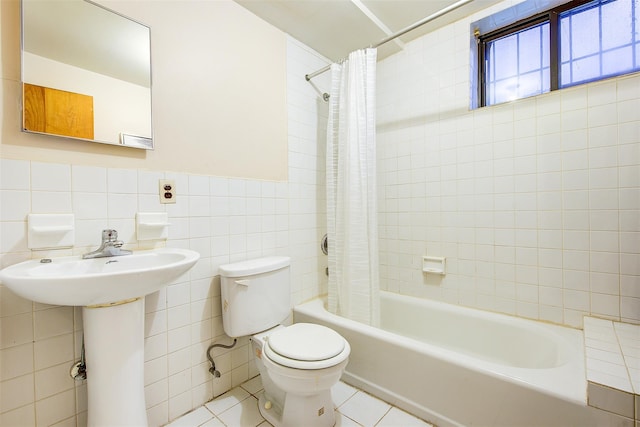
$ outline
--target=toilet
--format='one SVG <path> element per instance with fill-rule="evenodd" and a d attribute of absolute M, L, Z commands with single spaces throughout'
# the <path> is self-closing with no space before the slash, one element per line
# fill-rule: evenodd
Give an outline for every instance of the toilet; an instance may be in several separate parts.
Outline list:
<path fill-rule="evenodd" d="M 250 336 L 256 364 L 261 375 L 264 391 L 259 400 L 259 409 L 264 418 L 276 427 L 330 427 L 335 425 L 334 407 L 330 388 L 338 382 L 347 364 L 350 351 L 349 343 L 334 330 L 317 324 L 301 323 L 285 326 L 281 324 L 290 314 L 290 257 L 274 256 L 220 266 L 223 325 L 226 334 L 231 337 Z"/>

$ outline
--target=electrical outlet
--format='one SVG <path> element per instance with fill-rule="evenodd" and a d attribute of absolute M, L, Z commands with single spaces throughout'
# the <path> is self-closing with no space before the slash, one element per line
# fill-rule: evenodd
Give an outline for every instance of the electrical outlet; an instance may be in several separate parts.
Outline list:
<path fill-rule="evenodd" d="M 174 180 L 168 180 L 160 179 L 159 182 L 159 187 L 160 203 L 165 204 L 172 204 L 176 203 L 175 182 Z"/>

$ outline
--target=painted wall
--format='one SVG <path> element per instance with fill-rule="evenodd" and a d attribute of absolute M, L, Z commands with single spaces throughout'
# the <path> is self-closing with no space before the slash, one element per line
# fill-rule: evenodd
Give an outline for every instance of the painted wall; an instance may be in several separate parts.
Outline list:
<path fill-rule="evenodd" d="M 30 160 L 0 159 L 0 268 L 30 258 L 84 253 L 98 245 L 101 228 L 114 227 L 130 249 L 140 249 L 163 244 L 157 242 L 145 243 L 135 240 L 135 212 L 168 212 L 171 224 L 167 246 L 189 248 L 199 252 L 202 258 L 190 272 L 161 291 L 145 298 L 145 389 L 150 425 L 160 426 L 258 374 L 245 336 L 233 350 L 213 350 L 212 355 L 222 376 L 214 380 L 210 373 L 205 349 L 213 342 L 229 343 L 222 326 L 218 265 L 268 255 L 291 255 L 292 301 L 298 303 L 326 292 L 325 257 L 320 250 L 320 240 L 326 229 L 326 219 L 321 202 L 324 198 L 324 143 L 316 144 L 316 138 L 323 142 L 326 123 L 326 105 L 317 99 L 317 93 L 304 79 L 304 74 L 326 65 L 324 59 L 290 39 L 287 46 L 288 140 L 288 181 L 274 181 L 133 168 L 119 168 Z M 30 425 L 86 424 L 86 383 L 74 383 L 68 374 L 71 365 L 79 359 L 82 333 L 81 309 L 38 304 L 18 297 L 0 284 L 0 426 Z M 28 251 L 26 244 L 26 214 L 52 212 L 75 213 L 76 245 L 72 250 Z M 158 181 L 162 177 L 176 180 L 177 204 L 161 206 L 157 192 Z"/>
<path fill-rule="evenodd" d="M 382 286 L 393 291 L 578 327 L 586 314 L 636 323 L 640 323 L 640 74 L 611 79 L 488 108 L 469 111 L 471 23 L 514 4 L 507 1 L 407 44 L 405 51 L 378 63 L 378 110 L 379 190 Z M 421 270 L 423 255 L 447 257 L 447 276 L 425 275 Z"/>
<path fill-rule="evenodd" d="M 141 247 L 133 232 L 136 211 L 168 211 L 172 226 L 167 244 L 200 251 L 202 259 L 188 275 L 146 299 L 146 398 L 151 425 L 162 425 L 255 374 L 246 338 L 232 351 L 213 352 L 221 378 L 212 380 L 204 352 L 210 343 L 224 340 L 220 313 L 218 265 L 257 256 L 278 254 L 291 255 L 294 304 L 326 292 L 325 259 L 318 246 L 325 229 L 324 184 L 324 133 L 326 106 L 302 76 L 327 64 L 324 60 L 228 1 L 105 2 L 152 27 L 154 72 L 154 128 L 158 150 L 149 152 L 21 134 L 18 130 L 19 54 L 18 2 L 0 1 L 2 81 L 0 160 L 0 267 L 45 254 L 27 251 L 25 217 L 28 212 L 74 212 L 78 241 L 73 251 L 60 251 L 55 254 L 80 253 L 95 246 L 104 226 L 117 228 L 130 249 Z M 486 109 L 469 111 L 469 23 L 500 8 L 494 8 L 409 43 L 405 51 L 378 64 L 378 124 L 382 282 L 390 290 L 579 327 L 584 313 L 637 322 L 640 311 L 639 259 L 640 207 L 640 83 L 637 74 Z M 82 326 L 80 310 L 30 303 L 0 286 L 0 426 L 85 422 L 86 386 L 68 378 L 69 365 L 78 359 Z M 448 256 L 448 274 L 442 279 L 423 275 L 419 265 L 423 254 Z M 158 204 L 157 179 L 176 178 L 178 195 L 177 205 Z M 259 164 L 235 163 L 241 153 L 253 152 Z M 313 80 L 316 87 L 328 89 L 327 74 Z"/>
<path fill-rule="evenodd" d="M 151 27 L 152 38 L 153 124 L 156 149 L 150 152 L 19 133 L 20 55 L 19 1 L 9 0 L 0 3 L 0 16 L 2 20 L 2 105 L 0 150 L 3 158 L 61 162 L 98 166 L 136 168 L 276 180 L 287 180 L 286 60 L 286 41 L 284 33 L 265 23 L 230 0 L 216 1 L 116 1 L 104 0 L 100 3 Z"/>
<path fill-rule="evenodd" d="M 145 389 L 150 425 L 163 425 L 256 374 L 246 338 L 232 350 L 212 352 L 222 376 L 213 380 L 204 350 L 213 342 L 229 342 L 222 330 L 218 265 L 265 255 L 291 255 L 292 300 L 295 304 L 326 292 L 325 259 L 318 244 L 325 231 L 323 168 L 324 163 L 323 134 L 327 115 L 315 89 L 304 80 L 304 74 L 327 65 L 325 60 L 229 1 L 102 2 L 152 27 L 154 127 L 157 149 L 152 152 L 19 133 L 19 2 L 11 0 L 0 2 L 0 32 L 2 92 L 0 155 L 0 268 L 30 258 L 79 254 L 97 246 L 101 228 L 114 227 L 131 250 L 150 247 L 135 240 L 135 212 L 167 211 L 172 225 L 166 245 L 196 249 L 203 257 L 189 273 L 161 291 L 146 298 L 145 363 Z M 71 364 L 79 359 L 82 331 L 82 310 L 34 303 L 20 298 L 0 284 L 0 425 L 86 425 L 86 384 L 74 382 L 68 375 Z M 26 217 L 27 213 L 75 213 L 76 243 L 73 249 L 43 252 L 29 251 L 26 245 Z M 160 205 L 156 187 L 160 178 L 176 179 L 177 204 Z"/>

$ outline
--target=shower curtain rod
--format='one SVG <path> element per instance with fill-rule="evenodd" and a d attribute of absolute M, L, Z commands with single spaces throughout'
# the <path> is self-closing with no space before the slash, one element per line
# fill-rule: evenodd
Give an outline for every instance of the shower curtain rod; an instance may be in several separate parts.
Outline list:
<path fill-rule="evenodd" d="M 461 0 L 440 10 L 405 28 L 383 39 L 377 43 L 369 46 L 371 48 L 376 48 L 421 26 L 450 12 L 464 5 L 473 1 L 474 0 Z M 314 72 L 305 75 L 305 79 L 309 81 L 313 78 L 329 70 L 332 64 L 330 64 Z"/>

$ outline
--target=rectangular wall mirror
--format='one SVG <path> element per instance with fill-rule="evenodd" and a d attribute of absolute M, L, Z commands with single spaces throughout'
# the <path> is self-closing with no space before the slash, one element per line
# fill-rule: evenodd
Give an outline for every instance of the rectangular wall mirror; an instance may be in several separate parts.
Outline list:
<path fill-rule="evenodd" d="M 23 85 L 22 126 L 23 131 L 152 150 L 150 31 L 148 27 L 95 3 L 84 0 L 22 0 L 22 81 Z"/>

